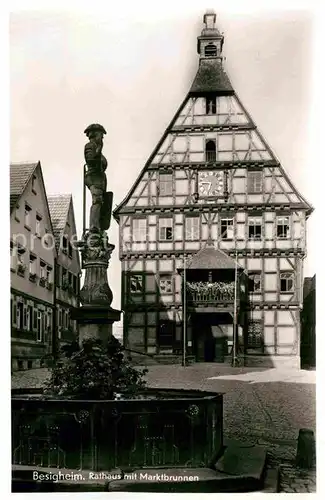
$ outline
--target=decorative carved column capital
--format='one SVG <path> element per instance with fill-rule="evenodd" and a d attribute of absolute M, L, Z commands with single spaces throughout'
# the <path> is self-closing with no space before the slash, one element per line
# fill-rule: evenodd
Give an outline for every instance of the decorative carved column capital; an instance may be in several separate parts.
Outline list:
<path fill-rule="evenodd" d="M 113 298 L 112 292 L 108 284 L 107 275 L 107 270 L 112 252 L 115 246 L 109 243 L 107 235 L 104 231 L 100 232 L 89 232 L 84 235 L 84 239 L 78 244 L 82 258 L 82 266 L 85 270 L 85 278 L 84 285 L 80 292 L 80 299 L 82 304 L 94 306 L 103 305 L 109 307 Z"/>

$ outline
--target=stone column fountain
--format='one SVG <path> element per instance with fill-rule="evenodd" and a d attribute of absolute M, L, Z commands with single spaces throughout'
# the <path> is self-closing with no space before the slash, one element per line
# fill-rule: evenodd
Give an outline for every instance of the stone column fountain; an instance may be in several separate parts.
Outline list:
<path fill-rule="evenodd" d="M 91 337 L 107 341 L 112 334 L 112 326 L 114 322 L 120 320 L 121 311 L 116 310 L 111 307 L 113 295 L 108 283 L 107 272 L 110 258 L 115 246 L 109 243 L 106 230 L 110 227 L 113 193 L 106 191 L 107 181 L 105 172 L 107 167 L 107 159 L 102 155 L 103 137 L 106 132 L 103 126 L 99 124 L 92 124 L 86 128 L 85 133 L 90 141 L 85 146 L 84 154 L 86 163 L 84 171 L 84 224 L 82 240 L 78 244 L 81 253 L 82 267 L 85 271 L 85 277 L 84 284 L 80 292 L 80 300 L 82 305 L 72 311 L 72 318 L 77 321 L 79 328 L 79 344 L 85 339 Z M 85 227 L 85 187 L 89 188 L 92 198 L 89 219 L 89 228 Z"/>

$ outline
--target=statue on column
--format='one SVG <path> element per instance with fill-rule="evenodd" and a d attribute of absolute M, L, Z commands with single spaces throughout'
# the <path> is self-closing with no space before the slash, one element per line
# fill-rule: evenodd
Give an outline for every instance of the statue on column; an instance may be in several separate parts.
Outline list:
<path fill-rule="evenodd" d="M 90 191 L 92 198 L 92 204 L 90 209 L 89 226 L 89 232 L 94 233 L 100 233 L 109 228 L 110 224 L 112 205 L 112 192 L 106 192 L 107 184 L 107 180 L 105 172 L 107 168 L 107 161 L 105 157 L 102 153 L 103 143 L 103 137 L 106 132 L 103 126 L 99 124 L 91 124 L 86 128 L 84 132 L 87 136 L 89 140 L 84 149 L 84 154 L 86 165 L 85 176 L 84 181 L 85 185 Z"/>

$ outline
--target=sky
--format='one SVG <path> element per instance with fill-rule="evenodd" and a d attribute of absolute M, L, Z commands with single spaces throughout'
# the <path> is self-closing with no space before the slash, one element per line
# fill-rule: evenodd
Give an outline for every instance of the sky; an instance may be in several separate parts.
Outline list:
<path fill-rule="evenodd" d="M 159 9 L 129 9 L 115 6 L 113 10 L 56 10 L 14 11 L 10 17 L 10 161 L 41 161 L 47 193 L 72 193 L 78 233 L 82 231 L 82 196 L 83 148 L 87 140 L 83 132 L 87 125 L 94 122 L 102 123 L 106 130 L 103 152 L 108 162 L 107 174 L 108 189 L 114 191 L 114 206 L 122 201 L 171 120 L 190 87 L 198 67 L 197 40 L 202 28 L 203 15 L 207 7 L 217 12 L 217 26 L 224 35 L 225 69 L 240 99 L 298 190 L 313 206 L 315 165 L 311 160 L 312 137 L 311 132 L 313 53 L 312 46 L 314 13 L 307 10 L 227 10 L 218 8 L 220 2 L 210 2 L 206 7 L 202 1 L 189 4 L 189 8 L 171 8 L 168 2 L 160 4 Z M 116 245 L 109 267 L 109 281 L 114 296 L 113 307 L 120 307 L 120 263 L 118 257 L 118 227 L 114 219 L 109 234 L 110 242 Z M 316 272 L 316 223 L 313 213 L 307 225 L 308 256 L 305 262 L 305 275 L 310 276 Z"/>

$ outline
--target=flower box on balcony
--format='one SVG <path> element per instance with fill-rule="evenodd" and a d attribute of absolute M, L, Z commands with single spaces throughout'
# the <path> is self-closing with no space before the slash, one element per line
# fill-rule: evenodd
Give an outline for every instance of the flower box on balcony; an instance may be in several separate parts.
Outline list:
<path fill-rule="evenodd" d="M 24 276 L 25 274 L 26 266 L 22 264 L 18 264 L 17 269 L 17 274 L 21 276 Z"/>
<path fill-rule="evenodd" d="M 50 292 L 53 288 L 53 284 L 49 282 L 48 281 L 47 286 L 47 287 Z"/>
<path fill-rule="evenodd" d="M 39 283 L 40 286 L 44 287 L 46 286 L 46 282 L 47 282 L 46 278 L 41 277 Z"/>
<path fill-rule="evenodd" d="M 218 301 L 232 301 L 234 298 L 234 294 L 235 286 L 233 282 L 225 283 L 227 282 L 189 282 L 187 284 L 187 288 L 194 303 L 212 303 Z"/>
<path fill-rule="evenodd" d="M 30 273 L 29 276 L 29 280 L 34 283 L 36 282 L 36 273 Z"/>

